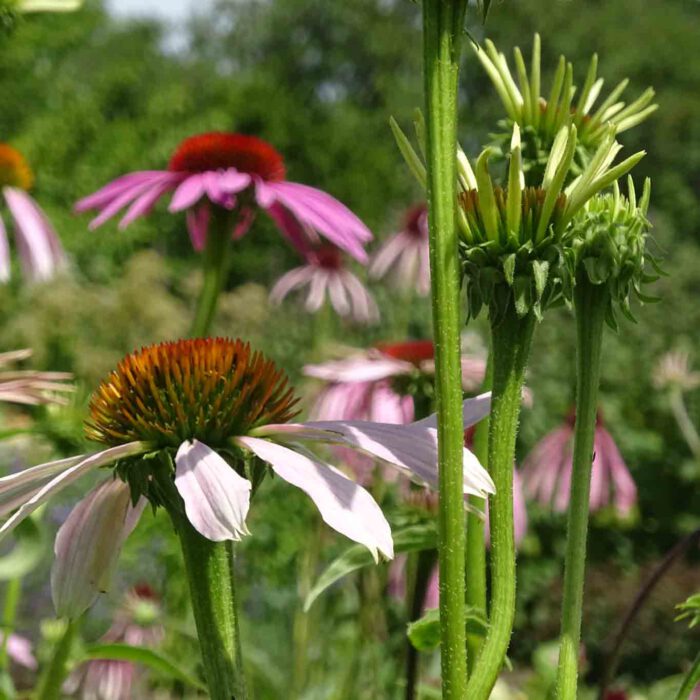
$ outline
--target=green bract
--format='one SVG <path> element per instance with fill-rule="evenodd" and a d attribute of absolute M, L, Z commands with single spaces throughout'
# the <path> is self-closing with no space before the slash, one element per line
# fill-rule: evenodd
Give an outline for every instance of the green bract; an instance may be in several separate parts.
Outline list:
<path fill-rule="evenodd" d="M 581 91 L 573 85 L 573 66 L 561 55 L 548 96 L 541 95 L 540 38 L 535 33 L 529 75 L 520 48 L 514 48 L 515 78 L 504 54 L 498 51 L 492 41 L 486 40 L 484 49 L 474 45 L 476 54 L 493 83 L 507 113 L 507 118 L 499 123 L 503 130 L 493 135 L 493 145 L 506 151 L 514 123 L 518 125 L 522 134 L 524 169 L 529 184 L 537 183 L 556 137 L 562 128 L 575 125 L 578 135 L 577 148 L 571 171 L 573 175 L 580 173 L 599 146 L 606 139 L 610 125 L 619 133 L 636 126 L 657 109 L 658 105 L 652 103 L 655 92 L 650 87 L 629 105 L 620 99 L 630 80 L 624 79 L 597 105 L 604 83 L 603 79 L 597 77 L 597 55 L 593 54 Z"/>
<path fill-rule="evenodd" d="M 479 157 L 473 171 L 464 153 L 458 156 L 459 181 L 462 189 L 458 202 L 457 217 L 461 235 L 460 249 L 467 289 L 469 316 L 475 317 L 486 304 L 493 318 L 501 317 L 512 302 L 519 317 L 532 311 L 539 319 L 543 310 L 561 300 L 570 298 L 575 268 L 572 227 L 575 218 L 594 195 L 614 183 L 645 155 L 640 152 L 613 166 L 613 162 L 621 147 L 614 139 L 614 127 L 609 127 L 604 138 L 580 175 L 571 180 L 571 170 L 578 143 L 576 126 L 561 127 L 555 138 L 538 187 L 525 187 L 522 163 L 522 148 L 519 128 L 515 123 L 511 139 L 506 189 L 494 186 L 488 168 L 488 160 L 495 153 L 493 148 L 486 148 Z"/>
<path fill-rule="evenodd" d="M 645 272 L 646 261 L 650 262 L 655 270 L 659 271 L 658 262 L 644 249 L 650 225 L 647 216 L 650 194 L 650 179 L 645 181 L 642 197 L 638 204 L 632 179 L 628 176 L 628 197 L 621 195 L 616 182 L 613 192 L 592 198 L 576 215 L 567 234 L 567 248 L 571 250 L 572 275 L 584 275 L 593 285 L 607 285 L 610 299 L 606 319 L 611 327 L 616 328 L 615 306 L 627 317 L 634 321 L 630 308 L 630 299 L 633 293 L 642 301 L 651 301 L 641 291 L 641 286 L 658 278 Z"/>

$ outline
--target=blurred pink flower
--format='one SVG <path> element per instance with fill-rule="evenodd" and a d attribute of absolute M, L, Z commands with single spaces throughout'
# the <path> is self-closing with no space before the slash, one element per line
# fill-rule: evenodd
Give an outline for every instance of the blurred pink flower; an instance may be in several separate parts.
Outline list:
<path fill-rule="evenodd" d="M 122 605 L 117 611 L 112 625 L 100 640 L 103 644 L 123 643 L 133 646 L 152 648 L 157 647 L 164 637 L 164 630 L 160 622 L 161 611 L 158 598 L 148 585 L 140 584 L 128 592 Z M 138 678 L 140 669 L 133 662 L 114 660 L 99 659 L 89 661 L 76 671 L 66 684 L 65 691 L 72 693 L 79 689 L 82 700 L 129 700 L 136 695 L 133 687 Z"/>
<path fill-rule="evenodd" d="M 53 403 L 62 404 L 66 403 L 65 393 L 74 391 L 75 387 L 67 382 L 73 377 L 70 373 L 58 372 L 44 372 L 32 370 L 7 369 L 7 365 L 21 361 L 30 357 L 32 352 L 29 348 L 0 353 L 0 401 L 29 405 L 49 404 Z"/>
<path fill-rule="evenodd" d="M 280 304 L 291 292 L 308 286 L 309 290 L 307 295 L 305 309 L 311 313 L 315 313 L 321 309 L 328 297 L 332 306 L 339 316 L 351 318 L 359 323 L 372 324 L 379 321 L 379 311 L 373 297 L 358 278 L 345 267 L 341 252 L 337 247 L 330 245 L 322 245 L 308 250 L 305 254 L 306 264 L 288 271 L 275 284 L 270 293 L 270 301 L 275 304 Z"/>
<path fill-rule="evenodd" d="M 7 654 L 13 662 L 30 670 L 37 670 L 38 664 L 33 652 L 32 644 L 29 639 L 11 632 L 7 638 L 6 645 Z M 0 630 L 0 644 L 3 644 L 5 639 L 5 633 Z"/>
<path fill-rule="evenodd" d="M 167 193 L 174 190 L 169 207 L 170 212 L 186 211 L 188 229 L 195 250 L 203 250 L 211 215 L 216 211 L 238 212 L 238 219 L 231 232 L 234 239 L 242 237 L 248 230 L 258 208 L 265 210 L 283 234 L 294 246 L 303 251 L 311 244 L 318 244 L 322 236 L 361 262 L 368 260 L 363 246 L 373 238 L 371 232 L 347 207 L 321 190 L 285 180 L 285 166 L 281 155 L 268 143 L 258 138 L 236 133 L 212 132 L 185 138 L 172 157 L 167 170 L 138 171 L 122 176 L 77 203 L 76 212 L 96 210 L 99 214 L 89 225 L 93 230 L 129 205 L 120 223 L 120 228 L 149 213 L 158 200 Z"/>
<path fill-rule="evenodd" d="M 65 266 L 65 256 L 56 232 L 39 206 L 27 192 L 33 181 L 33 176 L 24 158 L 18 151 L 6 144 L 0 142 L 0 188 L 14 226 L 16 247 L 24 275 L 31 282 L 40 282 L 48 280 L 59 270 Z M 10 252 L 6 227 L 0 215 L 0 282 L 6 282 L 10 279 L 11 267 Z"/>
<path fill-rule="evenodd" d="M 409 209 L 406 213 L 402 230 L 388 238 L 375 253 L 369 269 L 370 275 L 378 280 L 387 276 L 395 288 L 403 292 L 414 290 L 421 296 L 427 296 L 430 291 L 429 235 L 427 208 L 425 204 L 418 204 Z"/>
<path fill-rule="evenodd" d="M 558 512 L 566 511 L 569 502 L 571 483 L 573 441 L 575 417 L 572 413 L 564 424 L 547 435 L 535 445 L 523 464 L 523 475 L 526 494 L 544 505 L 550 505 Z M 624 461 L 611 435 L 604 426 L 601 413 L 599 411 L 595 432 L 589 508 L 592 513 L 612 503 L 621 516 L 627 515 L 638 500 L 636 486 Z"/>

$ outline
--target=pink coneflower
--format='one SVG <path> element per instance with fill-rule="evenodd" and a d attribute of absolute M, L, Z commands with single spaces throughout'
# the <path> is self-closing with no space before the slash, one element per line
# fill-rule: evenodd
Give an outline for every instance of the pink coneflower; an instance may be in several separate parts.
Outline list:
<path fill-rule="evenodd" d="M 75 507 L 57 534 L 55 545 L 56 558 L 52 574 L 52 594 L 59 614 L 74 617 L 88 608 L 107 585 L 123 542 L 135 526 L 146 502 L 163 506 L 163 494 L 202 536 L 212 541 L 239 540 L 249 533 L 246 524 L 253 482 L 260 483 L 269 469 L 310 496 L 327 525 L 369 549 L 375 558 L 394 556 L 390 526 L 370 493 L 311 452 L 309 444 L 339 444 L 362 452 L 395 468 L 422 484 L 438 485 L 436 416 L 404 426 L 355 420 L 293 423 L 297 400 L 283 372 L 243 341 L 206 337 L 149 346 L 125 357 L 92 395 L 87 436 L 107 446 L 104 450 L 40 465 L 0 479 L 0 514 L 19 508 L 0 529 L 0 537 L 7 534 L 45 502 L 83 476 L 111 464 L 115 473 L 97 486 Z M 493 492 L 493 481 L 466 447 L 464 451 L 464 493 L 482 495 Z M 465 424 L 472 424 L 488 413 L 488 394 L 464 403 Z"/>
<path fill-rule="evenodd" d="M 66 400 L 64 394 L 74 391 L 74 386 L 67 383 L 73 376 L 69 373 L 11 369 L 7 366 L 31 357 L 32 351 L 28 349 L 0 353 L 0 401 L 5 402 L 31 405 L 48 404 L 52 403 L 65 404 Z"/>
<path fill-rule="evenodd" d="M 533 448 L 523 464 L 523 476 L 527 495 L 545 505 L 550 505 L 558 512 L 565 511 L 569 503 L 571 483 L 573 441 L 575 418 L 573 412 L 564 424 L 547 435 Z M 622 516 L 627 515 L 636 502 L 637 493 L 635 484 L 623 459 L 612 437 L 604 426 L 600 411 L 596 423 L 589 507 L 592 512 L 612 504 Z"/>
<path fill-rule="evenodd" d="M 38 664 L 33 652 L 32 644 L 30 640 L 22 636 L 10 632 L 5 643 L 5 638 L 4 633 L 0 631 L 0 645 L 6 644 L 6 650 L 7 654 L 12 661 L 18 665 L 33 671 L 38 669 Z"/>
<path fill-rule="evenodd" d="M 126 594 L 124 601 L 116 613 L 112 625 L 99 642 L 105 644 L 123 643 L 135 647 L 153 648 L 159 645 L 164 636 L 164 630 L 160 622 L 161 611 L 158 598 L 149 586 L 140 583 Z M 85 700 L 128 700 L 135 696 L 133 686 L 139 675 L 139 667 L 132 662 L 107 659 L 96 659 L 86 663 L 73 674 L 64 689 L 67 693 L 79 689 L 81 698 Z"/>
<path fill-rule="evenodd" d="M 56 233 L 43 211 L 27 192 L 33 184 L 33 175 L 24 157 L 15 149 L 4 143 L 0 143 L 0 188 L 14 225 L 15 243 L 24 275 L 30 282 L 39 282 L 48 280 L 65 265 L 65 256 Z M 5 224 L 0 215 L 0 282 L 6 282 L 10 279 L 11 269 L 10 251 Z"/>
<path fill-rule="evenodd" d="M 337 247 L 330 245 L 323 245 L 308 250 L 305 254 L 306 264 L 291 270 L 283 275 L 275 284 L 270 293 L 270 301 L 275 304 L 280 304 L 285 297 L 295 290 L 308 287 L 305 309 L 314 314 L 322 308 L 327 298 L 340 317 L 348 317 L 360 323 L 369 324 L 379 322 L 379 312 L 375 301 L 359 279 L 345 267 L 341 252 Z"/>
<path fill-rule="evenodd" d="M 229 227 L 234 240 L 247 233 L 258 208 L 265 210 L 288 240 L 303 252 L 310 244 L 317 244 L 322 236 L 361 262 L 368 259 L 363 246 L 373 238 L 366 226 L 345 206 L 323 191 L 285 179 L 285 166 L 281 155 L 268 143 L 258 138 L 236 133 L 212 132 L 186 138 L 177 148 L 166 170 L 139 171 L 122 176 L 75 204 L 78 212 L 93 210 L 100 212 L 89 226 L 94 229 L 128 206 L 126 213 L 119 222 L 122 229 L 137 218 L 148 214 L 161 197 L 174 190 L 169 207 L 170 212 L 186 211 L 188 228 L 194 248 L 201 251 L 205 245 L 210 219 L 224 215 L 223 224 Z"/>
<path fill-rule="evenodd" d="M 427 296 L 430 291 L 430 273 L 428 219 L 426 204 L 420 204 L 410 208 L 406 214 L 402 230 L 388 238 L 380 247 L 374 256 L 369 269 L 370 276 L 379 279 L 387 276 L 396 288 L 403 292 L 414 290 L 421 296 Z"/>

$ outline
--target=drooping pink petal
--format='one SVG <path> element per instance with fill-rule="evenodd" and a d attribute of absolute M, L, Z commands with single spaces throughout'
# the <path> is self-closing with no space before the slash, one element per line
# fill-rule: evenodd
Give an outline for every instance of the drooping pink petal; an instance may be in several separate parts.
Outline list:
<path fill-rule="evenodd" d="M 127 191 L 131 191 L 135 188 L 147 188 L 161 181 L 167 176 L 173 180 L 182 179 L 179 175 L 165 171 L 137 171 L 120 177 L 107 184 L 92 194 L 81 199 L 74 206 L 74 210 L 79 213 L 95 209 L 100 210 Z"/>
<path fill-rule="evenodd" d="M 198 173 L 194 174 L 190 174 L 179 184 L 172 197 L 168 208 L 170 212 L 177 212 L 182 210 L 191 208 L 205 194 L 205 180 L 204 173 Z"/>
<path fill-rule="evenodd" d="M 197 252 L 201 252 L 205 248 L 208 230 L 211 214 L 209 206 L 204 202 L 197 207 L 189 209 L 186 214 L 186 220 L 188 231 L 193 247 Z"/>
<path fill-rule="evenodd" d="M 33 671 L 37 670 L 38 663 L 34 655 L 31 640 L 17 634 L 11 633 L 7 638 L 6 645 L 7 653 L 10 659 L 19 665 Z M 5 633 L 0 632 L 0 645 L 5 641 Z"/>
<path fill-rule="evenodd" d="M 30 515 L 41 505 L 65 488 L 86 474 L 100 467 L 114 462 L 119 459 L 145 452 L 147 446 L 141 442 L 132 442 L 110 448 L 84 458 L 76 464 L 65 469 L 46 484 L 18 509 L 0 528 L 0 539 L 4 538 L 21 522 Z"/>
<path fill-rule="evenodd" d="M 313 268 L 310 266 L 303 266 L 291 270 L 278 279 L 270 292 L 269 299 L 272 304 L 279 304 L 293 291 L 308 284 L 313 274 Z"/>
<path fill-rule="evenodd" d="M 572 436 L 572 431 L 569 425 L 564 425 L 548 434 L 537 443 L 523 463 L 523 480 L 526 493 L 529 497 L 537 500 L 545 505 L 550 505 L 561 471 L 569 453 L 569 446 Z"/>
<path fill-rule="evenodd" d="M 51 574 L 52 596 L 57 615 L 75 619 L 92 606 L 99 594 L 108 590 L 123 543 L 134 528 L 147 503 L 146 499 L 141 499 L 136 507 L 132 506 L 129 485 L 116 478 L 101 483 L 76 505 L 57 533 L 54 547 L 55 559 Z"/>
<path fill-rule="evenodd" d="M 598 426 L 596 433 L 597 438 L 601 444 L 601 451 L 607 464 L 611 479 L 611 485 L 613 492 L 613 502 L 618 512 L 622 515 L 627 515 L 637 502 L 637 489 L 634 481 L 613 438 L 605 428 Z"/>
<path fill-rule="evenodd" d="M 491 406 L 491 392 L 486 392 L 473 398 L 467 399 L 463 402 L 463 425 L 464 429 L 476 424 L 489 414 Z M 437 428 L 437 414 L 433 414 L 426 418 L 413 423 L 411 425 L 429 428 Z"/>
<path fill-rule="evenodd" d="M 298 439 L 323 440 L 324 430 L 327 435 L 327 440 L 356 449 L 398 469 L 413 480 L 436 489 L 438 485 L 437 430 L 417 423 L 406 425 L 395 425 L 356 421 L 312 421 L 298 424 L 287 424 L 282 427 L 274 424 L 257 428 L 253 434 L 264 436 L 277 434 Z M 463 451 L 464 469 L 464 493 L 481 496 L 494 491 L 493 481 L 472 453 L 466 447 Z"/>
<path fill-rule="evenodd" d="M 278 476 L 307 493 L 316 505 L 323 519 L 329 526 L 354 541 L 365 545 L 377 561 L 379 552 L 389 559 L 393 558 L 393 544 L 390 527 L 378 505 L 367 491 L 330 465 L 317 461 L 283 446 L 265 440 L 249 437 L 239 437 L 235 441 L 269 464 Z"/>
<path fill-rule="evenodd" d="M 132 687 L 136 668 L 132 662 L 107 659 L 96 659 L 89 661 L 82 686 L 81 700 L 131 700 L 134 696 Z"/>
<path fill-rule="evenodd" d="M 364 355 L 340 360 L 326 362 L 321 364 L 313 364 L 305 365 L 303 369 L 304 375 L 330 382 L 354 383 L 359 382 L 371 382 L 411 373 L 415 369 L 411 363 L 387 357 L 368 358 Z"/>
<path fill-rule="evenodd" d="M 310 282 L 309 292 L 305 303 L 305 307 L 308 312 L 314 313 L 322 308 L 325 298 L 325 294 L 328 281 L 328 275 L 324 270 L 314 267 Z"/>
<path fill-rule="evenodd" d="M 284 182 L 268 182 L 256 181 L 256 195 L 259 206 L 268 210 L 276 201 L 292 213 L 301 224 L 317 231 L 337 246 L 361 262 L 366 262 L 367 256 L 363 245 L 372 239 L 372 234 L 362 222 L 347 208 L 328 194 L 307 186 L 296 183 Z"/>
<path fill-rule="evenodd" d="M 328 281 L 328 290 L 331 304 L 338 315 L 342 317 L 348 316 L 352 309 L 350 302 L 348 291 L 343 282 L 343 277 L 338 274 L 330 274 Z M 355 320 L 362 320 L 360 317 Z"/>
<path fill-rule="evenodd" d="M 2 218 L 0 215 L 0 282 L 5 283 L 9 281 L 11 274 L 11 262 L 9 246 L 6 229 Z"/>
<path fill-rule="evenodd" d="M 171 181 L 167 180 L 163 182 L 158 182 L 152 185 L 135 199 L 119 223 L 119 229 L 123 230 L 125 228 L 137 218 L 147 215 L 152 209 L 160 198 L 167 192 L 173 188 L 174 184 Z"/>
<path fill-rule="evenodd" d="M 251 482 L 242 477 L 220 456 L 216 452 L 200 441 L 183 442 L 176 455 L 176 470 L 175 485 L 184 502 L 186 514 L 193 527 L 204 537 L 215 542 L 227 540 L 239 541 L 243 535 L 249 534 L 245 521 L 249 510 Z"/>
<path fill-rule="evenodd" d="M 352 303 L 354 319 L 359 322 L 372 324 L 379 322 L 379 311 L 376 302 L 369 292 L 355 275 L 346 270 L 342 270 L 337 274 L 342 278 L 342 283 L 350 298 Z"/>
<path fill-rule="evenodd" d="M 302 226 L 299 222 L 289 211 L 279 204 L 273 202 L 270 206 L 263 207 L 282 233 L 300 254 L 305 255 L 312 246 L 312 245 L 320 242 L 320 238 L 312 231 Z"/>
<path fill-rule="evenodd" d="M 65 256 L 55 231 L 43 212 L 29 195 L 17 188 L 5 187 L 3 192 L 14 221 L 17 246 L 23 270 L 28 279 L 36 282 L 49 280 L 65 263 Z"/>
<path fill-rule="evenodd" d="M 400 258 L 404 249 L 408 243 L 408 237 L 403 231 L 392 236 L 383 243 L 375 254 L 369 266 L 369 276 L 375 279 L 380 279 L 384 277 Z"/>
<path fill-rule="evenodd" d="M 372 388 L 372 398 L 368 413 L 367 419 L 372 422 L 395 424 L 407 424 L 412 422 L 414 417 L 414 401 L 410 395 L 402 396 L 393 389 L 388 381 L 381 381 L 374 384 Z M 342 415 L 335 418 L 341 419 Z"/>

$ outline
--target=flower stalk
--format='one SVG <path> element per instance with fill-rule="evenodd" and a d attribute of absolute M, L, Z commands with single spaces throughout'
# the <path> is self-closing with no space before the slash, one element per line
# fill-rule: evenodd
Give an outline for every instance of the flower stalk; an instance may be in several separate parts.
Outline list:
<path fill-rule="evenodd" d="M 36 693 L 37 700 L 60 700 L 63 696 L 62 687 L 68 672 L 67 666 L 78 625 L 78 620 L 66 620 L 64 630 L 54 649 L 52 656 L 47 667 L 42 674 Z"/>
<path fill-rule="evenodd" d="M 512 301 L 504 311 L 504 316 L 491 318 L 491 335 L 493 384 L 488 443 L 488 466 L 497 490 L 490 500 L 489 516 L 491 539 L 491 595 L 489 630 L 463 696 L 472 700 L 488 700 L 505 659 L 511 635 L 515 612 L 516 577 L 513 504 L 513 470 L 516 438 L 524 380 L 536 319 L 534 311 L 520 317 Z"/>
<path fill-rule="evenodd" d="M 208 231 L 202 261 L 204 279 L 190 333 L 190 337 L 204 337 L 209 335 L 218 304 L 219 297 L 223 288 L 228 268 L 230 253 L 230 235 L 232 224 L 230 214 L 217 210 L 213 212 L 211 225 Z"/>
<path fill-rule="evenodd" d="M 213 542 L 198 533 L 179 508 L 169 507 L 169 512 L 181 543 L 195 620 L 209 693 L 212 700 L 245 700 L 247 696 L 243 669 L 234 575 L 234 560 L 233 545 L 232 541 Z"/>
<path fill-rule="evenodd" d="M 604 284 L 593 284 L 585 274 L 579 274 L 574 291 L 574 303 L 577 333 L 577 381 L 576 414 L 571 492 L 568 519 L 560 647 L 557 677 L 557 699 L 562 700 L 574 700 L 577 695 L 578 655 L 582 614 L 591 475 L 596 421 L 603 329 L 610 298 L 608 286 Z"/>
<path fill-rule="evenodd" d="M 439 545 L 442 693 L 445 700 L 464 698 L 467 674 L 465 624 L 465 527 L 462 480 L 463 421 L 461 412 L 460 317 L 460 268 L 457 245 L 458 241 L 455 223 L 457 126 L 457 94 L 460 46 L 467 0 L 423 0 L 424 67 L 427 123 L 427 177 L 429 212 L 429 234 L 436 372 L 436 403 L 438 419 L 439 471 Z"/>

